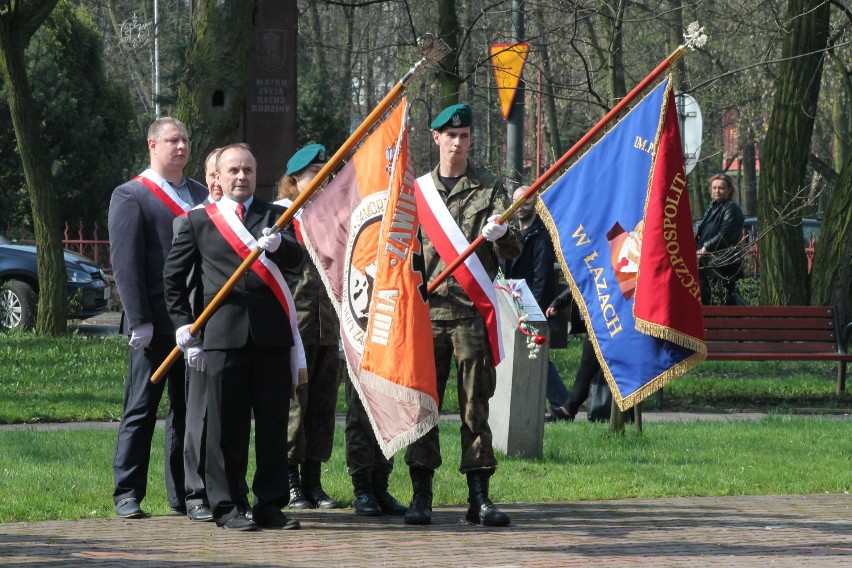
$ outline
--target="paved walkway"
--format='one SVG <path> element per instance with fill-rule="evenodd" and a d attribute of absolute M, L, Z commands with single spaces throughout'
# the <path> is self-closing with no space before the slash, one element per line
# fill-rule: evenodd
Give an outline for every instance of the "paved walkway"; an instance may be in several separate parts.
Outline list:
<path fill-rule="evenodd" d="M 276 566 L 299 567 L 334 566 L 535 567 L 568 566 L 831 566 L 852 565 L 852 496 L 843 494 L 647 499 L 501 505 L 512 516 L 513 525 L 499 530 L 463 524 L 463 506 L 437 508 L 430 528 L 408 527 L 397 517 L 364 518 L 355 516 L 351 510 L 290 512 L 302 522 L 302 531 L 233 533 L 206 523 L 193 523 L 180 516 L 156 517 L 141 520 L 97 519 L 0 524 L 0 565 L 125 567 L 156 566 Z M 760 419 L 763 413 L 722 414 L 644 412 L 645 421 Z M 1 429 L 115 428 L 115 423 L 8 425 Z M 113 332 L 113 321 L 105 321 L 105 333 Z"/>
<path fill-rule="evenodd" d="M 375 519 L 358 517 L 350 510 L 291 513 L 302 521 L 302 531 L 233 533 L 207 523 L 194 523 L 182 517 L 156 517 L 140 520 L 101 519 L 61 522 L 0 524 L 0 564 L 35 566 L 216 566 L 277 566 L 300 567 L 333 566 L 537 567 L 562 566 L 839 566 L 852 564 L 852 497 L 845 493 L 795 496 L 646 499 L 545 504 L 517 504 L 503 506 L 512 515 L 513 525 L 499 530 L 462 524 L 463 507 L 437 508 L 431 527 L 421 528 L 405 526 L 399 518 L 383 517 Z"/>

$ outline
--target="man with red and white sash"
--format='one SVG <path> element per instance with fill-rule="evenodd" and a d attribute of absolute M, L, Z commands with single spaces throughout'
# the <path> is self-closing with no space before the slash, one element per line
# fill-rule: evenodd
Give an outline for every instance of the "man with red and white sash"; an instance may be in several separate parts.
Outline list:
<path fill-rule="evenodd" d="M 275 232 L 270 229 L 286 209 L 254 198 L 256 183 L 256 160 L 245 144 L 225 146 L 216 163 L 224 197 L 202 209 L 192 210 L 176 236 L 164 270 L 167 305 L 178 333 L 177 344 L 188 351 L 198 346 L 185 328 L 194 321 L 186 275 L 194 268 L 200 271 L 205 307 L 225 284 L 252 250 L 259 247 L 263 252 L 205 324 L 200 359 L 186 359 L 207 370 L 207 434 L 205 476 L 207 495 L 216 524 L 230 530 L 299 529 L 298 521 L 288 519 L 281 510 L 289 501 L 287 474 L 287 419 L 291 389 L 306 366 L 293 301 L 280 269 L 299 269 L 304 254 L 291 229 Z M 246 515 L 249 505 L 243 490 L 249 449 L 252 410 L 255 418 L 256 470 L 252 485 L 254 500 L 251 520 Z"/>
<path fill-rule="evenodd" d="M 140 504 L 145 497 L 152 439 L 156 423 L 156 414 L 164 389 L 168 387 L 169 405 L 165 428 L 165 482 L 170 508 L 177 513 L 186 513 L 183 460 L 185 412 L 184 365 L 182 360 L 175 364 L 164 379 L 156 384 L 150 382 L 151 376 L 175 346 L 174 329 L 166 308 L 162 277 L 164 262 L 172 246 L 173 220 L 204 200 L 208 192 L 205 186 L 184 176 L 183 171 L 189 160 L 190 147 L 186 127 L 177 119 L 164 117 L 154 121 L 147 132 L 150 168 L 113 190 L 109 207 L 108 222 L 111 262 L 116 285 L 123 309 L 121 331 L 129 335 L 129 361 L 125 387 L 123 414 L 118 433 L 113 466 L 115 512 L 121 518 L 139 518 L 145 516 Z"/>
<path fill-rule="evenodd" d="M 489 500 L 489 480 L 497 465 L 492 445 L 492 435 L 488 423 L 489 401 L 496 388 L 495 364 L 499 362 L 500 350 L 493 281 L 498 272 L 498 258 L 516 257 L 521 251 L 517 230 L 494 221 L 512 204 L 503 182 L 470 162 L 468 156 L 473 134 L 472 112 L 467 104 L 448 106 L 431 123 L 433 141 L 439 147 L 439 165 L 416 181 L 418 215 L 424 232 L 423 251 L 426 273 L 430 282 L 481 233 L 487 241 L 467 262 L 439 285 L 429 296 L 439 401 L 443 401 L 452 362 L 456 361 L 462 456 L 459 470 L 466 475 L 469 492 L 466 521 L 486 526 L 506 526 L 511 520 Z M 433 473 L 441 464 L 438 431 L 436 427 L 408 447 L 405 457 L 413 484 L 413 498 L 405 517 L 406 524 L 431 524 L 432 486 Z"/>

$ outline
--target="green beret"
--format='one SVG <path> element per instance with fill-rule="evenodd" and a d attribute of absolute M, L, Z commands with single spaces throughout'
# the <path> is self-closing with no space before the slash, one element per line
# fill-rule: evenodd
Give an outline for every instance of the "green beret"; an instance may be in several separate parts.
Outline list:
<path fill-rule="evenodd" d="M 440 130 L 445 127 L 463 127 L 472 126 L 473 121 L 472 116 L 472 111 L 469 105 L 465 104 L 458 104 L 449 106 L 442 110 L 432 122 L 430 126 L 432 130 Z"/>
<path fill-rule="evenodd" d="M 293 155 L 287 163 L 287 167 L 285 175 L 292 175 L 297 173 L 312 164 L 326 163 L 328 160 L 326 148 L 321 144 L 311 144 L 300 149 Z"/>

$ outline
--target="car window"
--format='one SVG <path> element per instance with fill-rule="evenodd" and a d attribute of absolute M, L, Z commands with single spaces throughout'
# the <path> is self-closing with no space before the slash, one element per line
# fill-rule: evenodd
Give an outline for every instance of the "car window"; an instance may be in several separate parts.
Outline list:
<path fill-rule="evenodd" d="M 811 235 L 813 235 L 815 242 L 819 238 L 821 227 L 821 221 L 817 219 L 803 219 L 802 223 L 803 237 L 803 244 L 805 247 L 809 246 Z M 757 238 L 758 228 L 757 218 L 753 217 L 746 217 L 744 220 L 744 232 L 749 235 L 751 239 Z"/>

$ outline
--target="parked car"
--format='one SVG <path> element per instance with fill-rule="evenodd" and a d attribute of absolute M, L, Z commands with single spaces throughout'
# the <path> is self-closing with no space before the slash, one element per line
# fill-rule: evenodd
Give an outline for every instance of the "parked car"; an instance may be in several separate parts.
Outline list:
<path fill-rule="evenodd" d="M 744 228 L 743 230 L 749 253 L 746 260 L 745 273 L 748 276 L 757 276 L 759 273 L 760 262 L 759 257 L 759 242 L 758 237 L 760 233 L 757 218 L 753 216 L 747 216 L 744 220 Z M 802 218 L 803 241 L 803 245 L 808 261 L 808 272 L 811 270 L 815 246 L 819 236 L 821 228 L 821 220 L 813 218 Z"/>
<path fill-rule="evenodd" d="M 35 245 L 15 242 L 0 233 L 0 330 L 7 331 L 33 328 L 35 324 L 37 298 L 39 287 Z M 97 315 L 106 311 L 111 292 L 103 271 L 88 257 L 66 250 L 64 254 L 69 302 L 68 313 L 69 319 L 83 319 Z"/>

